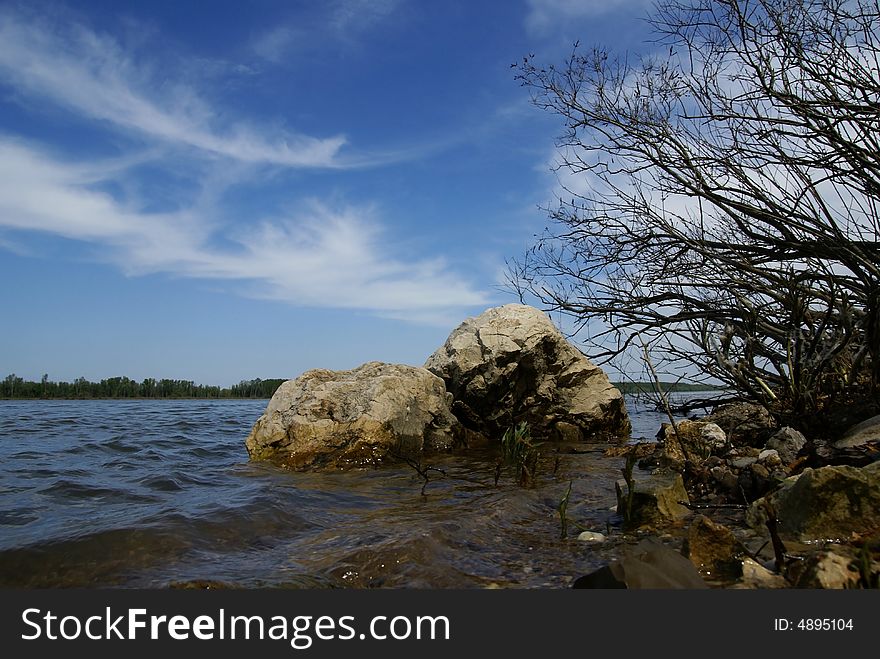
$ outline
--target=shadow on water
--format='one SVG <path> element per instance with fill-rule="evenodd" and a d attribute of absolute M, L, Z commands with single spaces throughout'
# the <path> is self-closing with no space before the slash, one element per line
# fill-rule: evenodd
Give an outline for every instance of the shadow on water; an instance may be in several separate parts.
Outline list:
<path fill-rule="evenodd" d="M 496 455 L 488 450 L 431 457 L 431 465 L 446 473 L 433 472 L 422 496 L 423 481 L 406 465 L 323 474 L 295 473 L 247 461 L 242 442 L 266 401 L 1 401 L 0 441 L 6 458 L 0 464 L 0 587 L 163 587 L 211 581 L 233 587 L 568 587 L 573 578 L 610 560 L 622 540 L 616 524 L 614 483 L 620 476 L 619 461 L 603 457 L 602 446 L 580 445 L 574 454 L 568 446 L 544 444 L 534 487 L 520 487 L 507 472 L 495 483 Z M 561 539 L 557 506 L 572 482 L 568 513 L 570 538 Z M 611 531 L 610 541 L 597 546 L 576 541 L 578 530 Z"/>

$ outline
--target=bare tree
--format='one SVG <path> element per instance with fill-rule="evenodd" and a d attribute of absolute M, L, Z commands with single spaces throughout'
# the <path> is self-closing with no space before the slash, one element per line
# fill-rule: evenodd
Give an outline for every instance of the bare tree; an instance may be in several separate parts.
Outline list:
<path fill-rule="evenodd" d="M 550 212 L 553 224 L 524 257 L 510 263 L 509 282 L 522 296 L 535 297 L 545 308 L 570 315 L 600 358 L 623 356 L 637 337 L 652 344 L 667 368 L 687 366 L 762 402 L 788 420 L 803 419 L 855 398 L 876 397 L 880 378 L 880 130 L 880 5 L 874 0 L 671 0 L 658 4 L 652 22 L 658 36 L 654 55 L 633 60 L 598 48 L 585 52 L 577 45 L 563 66 L 540 67 L 531 56 L 519 63 L 517 78 L 531 90 L 534 104 L 563 118 L 565 130 L 558 142 L 561 169 L 577 182 Z"/>

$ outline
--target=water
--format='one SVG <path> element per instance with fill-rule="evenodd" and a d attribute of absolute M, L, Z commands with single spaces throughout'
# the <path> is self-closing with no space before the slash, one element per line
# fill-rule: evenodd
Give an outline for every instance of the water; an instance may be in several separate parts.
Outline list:
<path fill-rule="evenodd" d="M 294 473 L 249 461 L 242 442 L 266 404 L 266 400 L 182 401 L 0 401 L 0 587 L 166 587 L 208 581 L 235 587 L 567 587 L 572 579 L 608 561 L 618 549 L 614 483 L 620 476 L 620 460 L 602 456 L 603 446 L 578 445 L 575 453 L 553 453 L 571 446 L 545 446 L 536 487 L 520 488 L 507 473 L 494 484 L 495 455 L 487 451 L 432 458 L 431 465 L 446 471 L 445 478 L 435 472 L 422 497 L 420 478 L 407 466 L 335 473 Z M 573 485 L 568 512 L 571 536 L 583 529 L 611 532 L 612 541 L 598 547 L 562 538 L 556 508 L 571 481 Z M 636 437 L 652 437 L 664 417 L 651 409 L 628 401 Z"/>

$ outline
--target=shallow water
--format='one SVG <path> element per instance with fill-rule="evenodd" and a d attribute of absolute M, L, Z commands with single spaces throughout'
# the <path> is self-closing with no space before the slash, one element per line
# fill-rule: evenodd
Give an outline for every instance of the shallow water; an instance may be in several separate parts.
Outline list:
<path fill-rule="evenodd" d="M 613 483 L 620 477 L 620 460 L 602 457 L 603 446 L 580 444 L 569 454 L 570 445 L 544 445 L 536 487 L 522 488 L 505 472 L 495 485 L 495 454 L 484 450 L 461 455 L 432 457 L 429 463 L 447 474 L 433 473 L 422 497 L 422 482 L 408 466 L 326 474 L 293 473 L 249 461 L 242 442 L 266 404 L 266 400 L 180 401 L 0 401 L 0 441 L 4 458 L 0 467 L 0 587 L 110 586 L 159 588 L 203 579 L 241 587 L 375 587 L 567 587 L 575 577 L 608 561 L 617 548 L 614 541 L 595 547 L 574 539 L 581 528 L 619 535 Z M 664 416 L 629 400 L 635 438 L 653 436 Z M 570 538 L 561 539 L 557 507 L 571 481 L 573 485 L 568 510 Z"/>

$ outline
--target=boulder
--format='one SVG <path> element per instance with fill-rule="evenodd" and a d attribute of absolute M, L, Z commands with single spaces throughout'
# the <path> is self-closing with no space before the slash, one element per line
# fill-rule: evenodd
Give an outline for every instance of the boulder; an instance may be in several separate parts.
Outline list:
<path fill-rule="evenodd" d="M 293 469 L 374 465 L 401 455 L 414 456 L 425 450 L 439 450 L 451 448 L 461 434 L 461 427 L 450 409 L 451 399 L 442 380 L 424 368 L 376 362 L 369 362 L 357 368 L 345 371 L 311 370 L 281 385 L 246 439 L 246 449 L 253 460 L 268 460 Z"/>
<path fill-rule="evenodd" d="M 616 481 L 617 509 L 627 523 L 634 526 L 645 525 L 662 525 L 677 521 L 690 514 L 690 510 L 679 502 L 690 502 L 684 486 L 682 476 L 677 473 L 661 473 L 646 475 L 635 472 L 633 476 L 633 489 L 632 494 L 626 480 L 622 479 Z"/>
<path fill-rule="evenodd" d="M 785 479 L 778 490 L 756 501 L 748 511 L 747 520 L 753 528 L 763 528 L 766 518 L 765 501 L 769 502 L 777 514 L 779 535 L 805 542 L 825 540 L 850 539 L 853 535 L 870 533 L 880 527 L 880 462 L 860 468 L 849 466 L 828 466 L 816 469 L 807 468 L 799 475 Z"/>
<path fill-rule="evenodd" d="M 682 553 L 691 560 L 700 572 L 706 576 L 716 576 L 720 573 L 727 574 L 738 573 L 741 569 L 741 560 L 745 550 L 729 528 L 717 523 L 702 515 L 698 515 L 690 525 Z"/>
<path fill-rule="evenodd" d="M 477 317 L 467 319 L 451 333 L 444 345 L 428 358 L 424 367 L 443 379 L 454 398 L 453 411 L 464 426 L 491 439 L 500 438 L 507 429 L 520 422 L 528 422 L 533 436 L 540 439 L 577 440 L 628 434 L 630 426 L 622 395 L 611 383 L 602 369 L 592 363 L 562 335 L 545 314 L 531 306 L 511 304 L 487 310 Z"/>
<path fill-rule="evenodd" d="M 772 435 L 770 439 L 766 442 L 765 449 L 772 449 L 777 451 L 779 457 L 784 464 L 788 465 L 794 462 L 797 458 L 800 451 L 806 444 L 806 439 L 800 432 L 789 427 L 784 427 Z"/>

